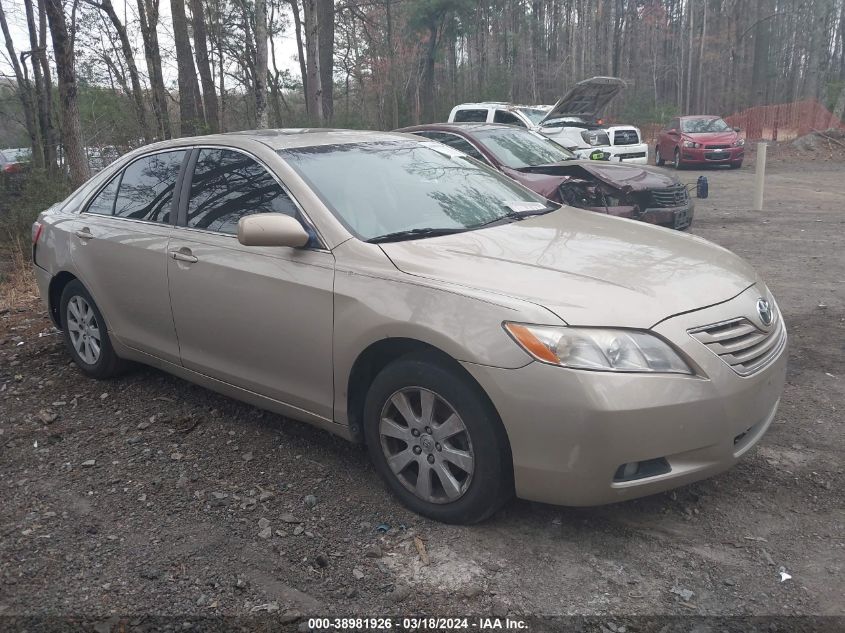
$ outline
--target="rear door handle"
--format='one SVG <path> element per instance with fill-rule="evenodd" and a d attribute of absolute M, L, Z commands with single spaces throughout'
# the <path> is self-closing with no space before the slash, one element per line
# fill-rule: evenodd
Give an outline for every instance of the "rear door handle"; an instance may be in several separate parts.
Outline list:
<path fill-rule="evenodd" d="M 75 235 L 81 239 L 93 239 L 94 237 L 90 231 L 87 227 L 80 230 L 75 231 Z"/>
<path fill-rule="evenodd" d="M 173 250 L 175 251 L 170 251 L 170 255 L 174 260 L 187 262 L 194 263 L 198 261 L 197 257 L 192 255 L 189 251 Z"/>

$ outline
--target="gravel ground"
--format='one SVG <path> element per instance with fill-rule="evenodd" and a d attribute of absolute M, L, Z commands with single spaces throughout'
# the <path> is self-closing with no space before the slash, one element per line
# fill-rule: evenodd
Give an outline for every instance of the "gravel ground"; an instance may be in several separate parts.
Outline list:
<path fill-rule="evenodd" d="M 782 406 L 772 429 L 744 461 L 722 476 L 662 495 L 600 508 L 570 509 L 515 501 L 482 526 L 443 526 L 407 512 L 386 492 L 361 449 L 307 426 L 252 408 L 159 372 L 141 367 L 118 380 L 101 383 L 84 378 L 72 365 L 38 301 L 29 301 L 0 317 L 0 615 L 139 614 L 205 616 L 271 613 L 293 622 L 302 614 L 469 613 L 516 614 L 845 615 L 845 495 L 843 491 L 845 376 L 845 166 L 841 163 L 790 164 L 774 162 L 769 176 L 768 211 L 750 212 L 752 170 L 709 171 L 711 199 L 699 201 L 693 231 L 748 258 L 762 273 L 779 300 L 790 332 L 790 369 Z M 693 182 L 700 172 L 687 171 L 681 179 Z"/>

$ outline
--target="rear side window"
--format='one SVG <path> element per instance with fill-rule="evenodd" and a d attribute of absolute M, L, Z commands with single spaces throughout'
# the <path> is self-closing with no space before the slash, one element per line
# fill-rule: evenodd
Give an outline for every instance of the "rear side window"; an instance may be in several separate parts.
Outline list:
<path fill-rule="evenodd" d="M 114 211 L 115 216 L 148 221 L 166 223 L 170 222 L 174 191 L 181 166 L 186 154 L 185 149 L 146 156 L 135 161 L 126 168 L 121 179 Z"/>
<path fill-rule="evenodd" d="M 515 115 L 507 111 L 497 110 L 494 114 L 494 122 L 506 124 L 515 125 L 522 127 L 526 127 L 524 123 Z"/>
<path fill-rule="evenodd" d="M 487 110 L 483 109 L 466 109 L 464 110 L 458 110 L 455 114 L 454 121 L 459 122 L 485 122 L 487 118 Z"/>
<path fill-rule="evenodd" d="M 256 213 L 278 212 L 299 218 L 297 208 L 284 190 L 263 166 L 242 153 L 223 149 L 202 149 L 199 154 L 192 180 L 187 213 L 187 227 L 215 231 L 228 234 L 237 234 L 238 223 L 241 218 Z"/>
<path fill-rule="evenodd" d="M 487 159 L 469 142 L 463 138 L 454 134 L 444 133 L 435 138 L 435 139 L 482 162 L 487 163 Z"/>
<path fill-rule="evenodd" d="M 120 182 L 120 174 L 117 174 L 91 201 L 85 211 L 89 213 L 108 215 L 113 214 L 116 193 Z"/>

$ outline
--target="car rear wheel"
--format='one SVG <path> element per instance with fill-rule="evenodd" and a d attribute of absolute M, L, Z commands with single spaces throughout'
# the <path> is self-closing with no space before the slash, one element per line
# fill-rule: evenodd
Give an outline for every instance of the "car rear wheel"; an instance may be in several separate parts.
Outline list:
<path fill-rule="evenodd" d="M 393 362 L 383 369 L 374 380 L 367 395 L 364 414 L 365 433 L 368 450 L 378 472 L 403 503 L 415 512 L 439 521 L 462 524 L 476 523 L 490 516 L 513 495 L 512 469 L 506 435 L 496 412 L 477 387 L 465 376 L 431 355 L 410 355 Z"/>
<path fill-rule="evenodd" d="M 100 379 L 109 378 L 120 374 L 125 368 L 125 362 L 116 355 L 110 341 L 103 317 L 87 289 L 77 279 L 67 284 L 61 296 L 60 306 L 65 344 L 74 361 L 86 375 Z"/>
<path fill-rule="evenodd" d="M 680 152 L 678 148 L 676 148 L 674 152 L 674 156 L 673 165 L 676 170 L 680 170 L 682 166 L 681 161 L 681 156 Z"/>
<path fill-rule="evenodd" d="M 657 166 L 664 166 L 666 161 L 665 160 L 665 159 L 661 157 L 659 146 L 658 145 L 655 149 L 655 162 Z"/>

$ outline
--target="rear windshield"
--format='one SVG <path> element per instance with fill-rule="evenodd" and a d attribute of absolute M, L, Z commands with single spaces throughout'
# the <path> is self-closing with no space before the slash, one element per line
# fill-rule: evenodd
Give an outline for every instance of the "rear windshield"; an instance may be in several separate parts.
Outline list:
<path fill-rule="evenodd" d="M 513 129 L 496 129 L 476 132 L 475 136 L 502 164 L 515 169 L 551 164 L 574 159 L 576 156 L 555 142 L 539 134 L 527 130 Z"/>
<path fill-rule="evenodd" d="M 692 119 L 681 119 L 681 131 L 688 133 L 699 133 L 722 132 L 730 130 L 730 126 L 721 118 L 696 118 Z"/>
<path fill-rule="evenodd" d="M 530 108 L 526 107 L 521 107 L 516 109 L 527 117 L 534 125 L 539 125 L 540 121 L 549 113 L 549 109 Z"/>
<path fill-rule="evenodd" d="M 392 141 L 329 145 L 283 150 L 278 152 L 308 184 L 342 223 L 361 240 L 368 240 L 396 232 L 427 228 L 444 229 L 473 229 L 507 216 L 512 209 L 527 204 L 548 206 L 548 201 L 468 157 L 438 144 L 423 142 Z"/>

